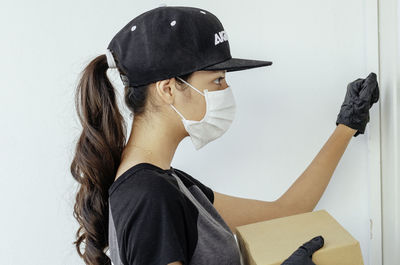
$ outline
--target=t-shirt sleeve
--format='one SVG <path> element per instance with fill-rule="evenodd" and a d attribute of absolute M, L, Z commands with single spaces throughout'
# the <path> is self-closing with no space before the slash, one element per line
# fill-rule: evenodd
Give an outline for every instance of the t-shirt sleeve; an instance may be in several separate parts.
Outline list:
<path fill-rule="evenodd" d="M 183 265 L 188 265 L 189 249 L 191 242 L 191 229 L 196 226 L 196 222 L 190 214 L 187 203 L 177 189 L 167 182 L 159 181 L 157 185 L 150 188 L 142 195 L 137 198 L 135 211 L 128 216 L 123 233 L 123 247 L 128 265 L 166 265 L 172 262 L 181 261 Z"/>
<path fill-rule="evenodd" d="M 214 194 L 212 188 L 204 184 L 200 181 L 189 174 L 183 171 L 176 169 L 174 169 L 180 172 L 181 172 L 196 185 L 200 188 L 201 191 L 205 194 L 209 201 L 213 204 L 214 202 Z"/>

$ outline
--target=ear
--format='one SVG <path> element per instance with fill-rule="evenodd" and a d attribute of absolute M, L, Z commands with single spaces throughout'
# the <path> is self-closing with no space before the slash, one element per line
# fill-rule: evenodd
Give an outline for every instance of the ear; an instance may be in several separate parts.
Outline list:
<path fill-rule="evenodd" d="M 156 93 L 160 99 L 164 102 L 168 104 L 172 104 L 174 99 L 174 91 L 176 91 L 174 78 L 170 78 L 172 79 L 161 80 L 156 82 L 155 85 L 155 89 Z"/>

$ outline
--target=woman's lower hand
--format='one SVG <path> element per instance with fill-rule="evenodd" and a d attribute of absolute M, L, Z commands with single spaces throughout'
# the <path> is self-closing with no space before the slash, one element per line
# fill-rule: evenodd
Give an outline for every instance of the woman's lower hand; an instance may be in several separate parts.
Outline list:
<path fill-rule="evenodd" d="M 337 117 L 336 125 L 343 124 L 358 131 L 353 135 L 355 137 L 360 134 L 364 134 L 365 129 L 367 124 L 370 120 L 369 111 L 373 104 L 377 102 L 379 98 L 379 87 L 377 81 L 377 77 L 375 73 L 371 72 L 365 79 L 360 78 L 348 84 L 347 88 L 347 92 L 339 113 Z"/>
<path fill-rule="evenodd" d="M 305 243 L 301 246 L 286 259 L 281 265 L 316 265 L 312 260 L 312 256 L 314 252 L 315 252 L 319 249 L 324 245 L 324 239 L 322 236 L 318 236 Z"/>

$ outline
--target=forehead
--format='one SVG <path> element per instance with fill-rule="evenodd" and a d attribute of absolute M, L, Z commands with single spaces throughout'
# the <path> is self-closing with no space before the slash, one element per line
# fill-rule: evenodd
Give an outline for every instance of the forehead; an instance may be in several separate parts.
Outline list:
<path fill-rule="evenodd" d="M 216 78 L 221 76 L 225 76 L 226 70 L 211 70 L 213 71 L 207 70 L 201 70 L 193 72 L 190 78 L 192 80 L 198 80 L 196 79 L 203 80 L 207 80 Z"/>
<path fill-rule="evenodd" d="M 213 75 L 218 75 L 227 73 L 226 72 L 226 70 L 202 70 L 197 72 L 200 74 Z"/>

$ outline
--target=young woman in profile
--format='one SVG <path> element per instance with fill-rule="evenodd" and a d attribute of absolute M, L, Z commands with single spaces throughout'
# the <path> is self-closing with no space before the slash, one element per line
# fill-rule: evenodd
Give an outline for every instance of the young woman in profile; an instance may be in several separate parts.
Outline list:
<path fill-rule="evenodd" d="M 350 139 L 363 133 L 369 118 L 369 109 L 379 96 L 376 76 L 372 73 L 365 79 L 358 79 L 349 84 L 345 100 L 338 116 L 336 130 L 307 170 L 280 199 L 272 202 L 240 198 L 216 192 L 186 172 L 170 165 L 179 143 L 189 135 L 196 150 L 223 135 L 229 128 L 234 118 L 236 108 L 233 93 L 225 78 L 225 73 L 272 65 L 269 61 L 232 58 L 227 34 L 217 17 L 204 9 L 180 6 L 163 6 L 148 11 L 134 18 L 116 34 L 109 44 L 106 53 L 93 59 L 84 69 L 76 91 L 76 107 L 83 129 L 76 146 L 75 155 L 71 165 L 71 173 L 80 185 L 74 208 L 74 216 L 80 224 L 75 243 L 78 253 L 86 264 L 97 265 L 111 264 L 116 265 L 240 265 L 240 252 L 234 236 L 237 226 L 313 210 L 329 181 L 332 174 Z M 117 105 L 115 90 L 106 74 L 108 68 L 117 68 L 125 88 L 124 101 L 134 117 L 129 139 L 126 139 L 126 124 Z M 323 237 L 315 237 L 286 259 L 285 264 L 313 264 L 309 255 L 323 246 Z M 80 246 L 83 242 L 85 246 L 83 253 Z"/>

